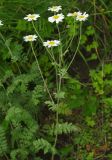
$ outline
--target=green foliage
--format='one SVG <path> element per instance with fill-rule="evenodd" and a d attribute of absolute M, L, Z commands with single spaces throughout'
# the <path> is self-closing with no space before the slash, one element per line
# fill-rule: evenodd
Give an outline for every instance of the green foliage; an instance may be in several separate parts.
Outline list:
<path fill-rule="evenodd" d="M 4 128 L 0 126 L 0 156 L 1 156 L 7 153 L 8 146 L 6 137 Z"/>
<path fill-rule="evenodd" d="M 53 135 L 60 134 L 58 135 L 63 134 L 69 134 L 70 133 L 79 131 L 79 128 L 72 124 L 73 123 L 63 122 L 65 123 L 60 123 L 56 125 L 53 124 L 51 127 L 50 131 L 52 135 L 55 134 Z"/>
<path fill-rule="evenodd" d="M 96 48 L 94 49 L 98 48 L 98 43 L 95 41 L 93 41 L 92 44 L 88 45 L 86 49 L 89 53 L 92 49 Z"/>
<path fill-rule="evenodd" d="M 65 92 L 61 92 L 63 91 L 59 92 L 55 94 L 55 98 L 59 99 L 63 99 L 65 94 Z"/>
<path fill-rule="evenodd" d="M 42 138 L 34 141 L 33 140 L 33 144 L 36 151 L 43 150 L 44 152 L 44 154 L 51 152 L 51 153 L 55 153 L 56 151 L 54 147 L 46 140 Z"/>
<path fill-rule="evenodd" d="M 44 97 L 43 96 L 42 94 L 44 91 L 43 86 L 39 85 L 36 85 L 36 86 L 33 91 L 32 96 L 32 103 L 33 101 L 34 105 L 38 105 L 40 102 L 40 98 Z"/>
<path fill-rule="evenodd" d="M 94 88 L 96 93 L 101 94 L 105 93 L 104 92 L 103 89 L 103 75 L 102 71 L 98 71 L 98 72 L 94 70 L 93 69 L 90 73 L 90 75 L 92 80 L 92 84 Z"/>
<path fill-rule="evenodd" d="M 95 121 L 90 117 L 86 117 L 86 121 L 88 126 L 93 127 L 95 126 Z"/>
<path fill-rule="evenodd" d="M 70 115 L 71 114 L 71 110 L 68 106 L 67 104 L 61 103 L 57 106 L 58 105 L 52 105 L 52 107 L 50 107 L 51 110 L 57 112 L 58 112 L 58 114 L 66 115 Z"/>
<path fill-rule="evenodd" d="M 0 0 L 0 20 L 2 20 L 4 25 L 0 27 L 0 111 L 0 159 L 23 160 L 38 160 L 51 159 L 52 155 L 56 159 L 72 160 L 75 159 L 91 160 L 100 158 L 104 159 L 106 158 L 110 160 L 112 159 L 111 151 L 112 141 L 111 131 L 112 125 L 112 120 L 111 116 L 112 112 L 112 60 L 111 52 L 112 48 L 111 31 L 112 26 L 111 17 L 111 1 L 106 0 L 90 1 L 62 0 L 40 0 L 26 0 Z M 40 14 L 40 18 L 35 22 L 35 26 L 44 41 L 54 39 L 61 39 L 62 45 L 61 47 L 54 47 L 52 51 L 56 62 L 51 62 L 51 57 L 47 54 L 47 50 L 42 47 L 42 43 L 38 36 L 37 42 L 33 44 L 36 56 L 39 62 L 42 73 L 48 88 L 46 86 L 42 79 L 37 63 L 29 44 L 23 42 L 23 36 L 30 34 L 36 34 L 34 29 L 31 23 L 24 20 L 25 15 L 35 13 Z M 58 24 L 59 30 L 57 29 L 57 26 L 48 22 L 48 18 L 54 14 L 46 10 L 51 6 L 55 6 L 56 5 L 62 5 L 62 12 L 65 16 L 64 22 Z M 80 11 L 89 13 L 88 21 L 82 24 L 82 30 L 80 42 L 78 49 L 77 48 L 79 37 L 80 24 L 71 17 L 66 17 L 67 13 L 71 13 L 80 10 Z M 75 58 L 68 70 L 67 69 L 67 65 L 75 54 Z M 59 52 L 61 48 L 64 53 L 63 59 L 60 65 L 61 57 Z M 51 99 L 47 93 L 48 90 L 52 97 Z M 58 31 L 59 31 L 61 38 L 59 38 Z M 61 80 L 60 84 L 56 82 Z M 98 151 L 98 155 L 94 152 Z"/>
<path fill-rule="evenodd" d="M 25 160 L 27 158 L 28 154 L 28 152 L 23 148 L 21 149 L 17 149 L 12 151 L 11 154 L 11 158 L 12 160 L 16 160 L 17 158 Z"/>
<path fill-rule="evenodd" d="M 99 106 L 99 100 L 98 102 L 97 97 L 93 96 L 89 96 L 87 101 L 85 103 L 84 110 L 86 115 L 91 115 L 94 114 L 92 115 L 96 114 L 98 106 Z"/>
<path fill-rule="evenodd" d="M 18 158 L 18 154 L 21 159 L 25 159 L 29 153 L 32 149 L 32 140 L 36 139 L 35 138 L 36 133 L 38 129 L 38 124 L 36 122 L 27 111 L 21 108 L 17 107 L 11 107 L 8 111 L 4 121 L 3 123 L 7 130 L 10 126 L 10 132 L 11 136 L 10 141 L 11 142 L 13 146 L 15 146 L 17 142 L 17 149 L 11 151 L 11 155 L 12 159 L 16 159 L 17 156 Z"/>
<path fill-rule="evenodd" d="M 85 90 L 81 90 L 81 85 L 79 81 L 75 79 L 71 78 L 69 78 L 67 83 L 68 87 L 64 89 L 68 90 L 67 91 L 67 92 L 65 100 L 67 101 L 68 107 L 72 109 L 77 108 L 78 108 L 83 105 L 84 105 L 84 101 L 85 95 L 83 94 L 86 94 Z M 67 98 L 68 97 L 70 98 Z"/>
<path fill-rule="evenodd" d="M 94 156 L 93 157 L 94 153 L 93 152 L 89 153 L 89 155 L 87 156 L 87 160 L 93 160 Z"/>
<path fill-rule="evenodd" d="M 7 89 L 7 93 L 10 94 L 14 92 L 16 90 L 17 90 L 22 93 L 25 93 L 27 90 L 28 83 L 32 82 L 32 79 L 33 81 L 35 77 L 36 79 L 36 75 L 34 74 L 30 74 L 26 75 L 25 73 L 25 75 L 23 74 L 19 76 L 17 76 L 17 77 L 13 79 L 12 85 L 10 85 Z"/>

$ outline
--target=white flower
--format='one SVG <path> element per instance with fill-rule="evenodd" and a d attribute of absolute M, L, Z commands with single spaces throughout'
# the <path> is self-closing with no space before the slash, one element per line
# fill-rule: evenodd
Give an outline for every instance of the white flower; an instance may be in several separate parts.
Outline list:
<path fill-rule="evenodd" d="M 63 9 L 62 8 L 61 6 L 51 6 L 53 7 L 49 7 L 48 10 L 54 12 L 58 12 Z"/>
<path fill-rule="evenodd" d="M 61 14 L 58 14 L 48 18 L 48 21 L 52 23 L 55 22 L 57 23 L 62 22 L 63 18 L 64 20 L 64 16 L 61 12 Z"/>
<path fill-rule="evenodd" d="M 2 21 L 0 19 L 0 26 L 3 25 Z"/>
<path fill-rule="evenodd" d="M 25 17 L 24 18 L 25 20 L 30 21 L 35 21 L 41 16 L 38 14 L 29 14 Z"/>
<path fill-rule="evenodd" d="M 44 45 L 44 46 L 49 48 L 60 45 L 60 41 L 58 40 L 50 40 L 52 41 L 48 40 L 42 44 Z"/>
<path fill-rule="evenodd" d="M 33 42 L 31 41 L 36 41 L 37 37 L 36 35 L 27 35 L 29 36 L 24 36 L 23 38 L 25 42 L 29 42 L 27 41 Z"/>
<path fill-rule="evenodd" d="M 89 15 L 88 14 L 87 15 L 85 11 L 84 13 L 78 12 L 76 19 L 76 20 L 80 21 L 84 21 L 87 20 L 87 19 Z"/>
<path fill-rule="evenodd" d="M 70 17 L 76 17 L 79 12 L 75 12 L 71 13 L 68 13 L 67 16 Z"/>

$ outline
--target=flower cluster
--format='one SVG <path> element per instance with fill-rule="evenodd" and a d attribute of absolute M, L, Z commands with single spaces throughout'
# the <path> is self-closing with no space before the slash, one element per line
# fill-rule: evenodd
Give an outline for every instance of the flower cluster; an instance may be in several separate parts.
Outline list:
<path fill-rule="evenodd" d="M 72 17 L 76 18 L 77 21 L 83 21 L 87 20 L 87 19 L 89 15 L 87 14 L 85 13 L 87 12 L 81 13 L 80 11 L 78 12 L 68 13 L 67 15 L 68 17 Z"/>
<path fill-rule="evenodd" d="M 54 12 L 54 15 L 48 18 L 48 21 L 52 23 L 56 22 L 54 23 L 58 24 L 60 22 L 62 22 L 65 17 L 62 13 L 55 14 L 57 13 L 55 12 L 58 12 L 63 9 L 62 8 L 61 6 L 53 6 L 48 8 L 49 11 Z M 68 13 L 67 16 L 69 17 L 73 17 L 78 21 L 83 21 L 87 20 L 87 19 L 89 15 L 87 14 L 85 13 L 87 12 L 81 13 L 80 11 L 78 12 Z M 45 42 L 43 42 L 43 46 L 50 48 L 53 47 L 60 45 L 60 41 L 58 40 L 48 40 Z M 29 14 L 25 17 L 24 18 L 24 19 L 30 22 L 32 21 L 36 21 L 40 16 L 39 14 Z M 37 37 L 36 35 L 28 35 L 24 37 L 23 38 L 25 42 L 26 42 L 30 41 L 28 42 L 36 41 Z M 0 25 L 3 25 L 2 22 L 3 21 L 0 21 Z"/>

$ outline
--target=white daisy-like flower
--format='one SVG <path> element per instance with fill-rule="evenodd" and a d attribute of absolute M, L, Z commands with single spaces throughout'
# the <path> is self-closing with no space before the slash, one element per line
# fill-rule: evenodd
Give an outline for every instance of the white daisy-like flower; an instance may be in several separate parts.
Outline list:
<path fill-rule="evenodd" d="M 87 15 L 85 11 L 84 13 L 78 12 L 76 19 L 76 20 L 80 21 L 84 21 L 87 20 L 87 19 L 89 15 L 88 14 Z"/>
<path fill-rule="evenodd" d="M 43 44 L 44 46 L 49 48 L 54 47 L 60 45 L 60 41 L 58 40 L 50 40 L 52 41 L 48 40 L 45 42 L 43 42 Z"/>
<path fill-rule="evenodd" d="M 29 36 L 24 36 L 23 38 L 25 42 L 29 42 L 36 41 L 37 37 L 36 35 L 27 35 Z"/>
<path fill-rule="evenodd" d="M 71 13 L 68 13 L 67 16 L 70 17 L 76 17 L 79 12 L 75 12 Z"/>
<path fill-rule="evenodd" d="M 30 21 L 35 21 L 41 16 L 38 14 L 29 14 L 25 17 L 24 18 L 25 20 Z"/>
<path fill-rule="evenodd" d="M 3 25 L 2 20 L 0 20 L 0 26 Z"/>
<path fill-rule="evenodd" d="M 48 10 L 54 12 L 60 12 L 58 11 L 62 10 L 62 6 L 51 6 L 53 7 L 49 7 Z"/>
<path fill-rule="evenodd" d="M 58 14 L 48 18 L 48 21 L 52 23 L 55 22 L 57 23 L 62 22 L 63 18 L 64 20 L 64 16 L 61 12 L 61 14 Z"/>

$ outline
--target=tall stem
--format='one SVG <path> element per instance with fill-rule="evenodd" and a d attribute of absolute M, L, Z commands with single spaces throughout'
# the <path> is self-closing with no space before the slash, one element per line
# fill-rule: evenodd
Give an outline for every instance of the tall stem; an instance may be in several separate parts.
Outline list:
<path fill-rule="evenodd" d="M 37 65 L 38 68 L 42 79 L 44 83 L 44 85 L 47 91 L 52 102 L 53 102 L 53 99 L 51 95 L 46 82 L 43 76 L 43 74 L 40 67 L 39 63 L 34 50 L 32 43 L 31 44 L 31 48 L 36 61 Z"/>
<path fill-rule="evenodd" d="M 59 53 L 60 53 L 59 58 L 59 65 L 60 63 L 60 66 L 63 61 L 63 57 L 62 44 L 61 35 L 60 30 L 58 24 L 56 24 L 58 32 L 59 40 L 61 44 L 59 47 L 60 47 L 59 50 L 60 48 Z"/>
<path fill-rule="evenodd" d="M 44 42 L 38 31 L 35 26 L 32 20 L 32 24 L 35 31 L 41 42 L 43 45 Z M 45 47 L 46 50 L 50 56 L 53 61 L 53 59 L 52 54 L 51 53 L 47 47 Z"/>
<path fill-rule="evenodd" d="M 58 126 L 59 122 L 59 115 L 57 110 L 56 112 L 56 126 Z M 61 85 L 62 79 L 63 78 L 59 77 L 59 81 L 58 92 L 59 93 L 61 89 Z M 53 148 L 54 147 L 55 148 L 57 143 L 58 135 L 56 132 Z M 58 97 L 57 102 L 57 108 L 59 105 L 60 99 Z M 55 156 L 53 152 L 52 155 L 51 160 L 54 160 L 54 156 Z"/>
<path fill-rule="evenodd" d="M 58 32 L 60 43 L 61 41 L 61 47 L 60 45 L 61 49 L 59 51 L 59 58 L 58 56 L 59 62 L 59 69 L 58 70 L 61 69 L 63 61 L 63 56 L 62 45 L 60 31 L 58 25 L 57 26 Z M 61 75 L 59 73 L 59 82 L 57 79 L 57 95 L 59 93 L 61 89 L 61 85 L 62 79 Z M 55 126 L 57 126 L 59 122 L 59 115 L 57 110 L 56 113 L 56 122 Z M 54 143 L 53 147 L 55 148 L 57 143 L 58 135 L 57 133 L 56 133 L 54 141 Z M 59 107 L 60 99 L 58 96 L 57 101 L 57 107 Z M 51 160 L 54 160 L 54 156 L 55 156 L 53 152 L 52 155 Z M 57 67 L 56 69 L 56 73 L 57 75 Z"/>
<path fill-rule="evenodd" d="M 58 91 L 58 69 L 57 62 L 54 55 L 53 50 L 53 48 L 51 48 L 51 52 L 54 60 L 54 67 L 56 74 L 56 81 L 57 93 Z"/>
<path fill-rule="evenodd" d="M 64 56 L 68 51 L 68 50 L 70 47 L 74 38 L 75 34 L 75 31 L 71 39 L 70 38 L 70 42 L 65 50 L 63 54 Z M 74 20 L 74 31 L 75 29 L 75 18 Z"/>
<path fill-rule="evenodd" d="M 66 70 L 67 72 L 68 70 L 75 58 L 79 48 L 81 39 L 82 29 L 82 21 L 80 24 L 80 32 L 78 44 L 75 52 L 72 59 L 69 64 Z"/>

